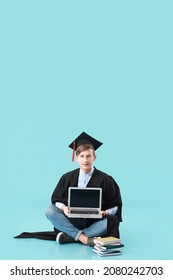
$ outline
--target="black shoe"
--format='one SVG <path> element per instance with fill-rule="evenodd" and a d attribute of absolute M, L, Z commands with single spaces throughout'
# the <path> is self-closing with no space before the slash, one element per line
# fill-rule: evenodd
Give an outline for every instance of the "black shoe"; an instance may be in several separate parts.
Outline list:
<path fill-rule="evenodd" d="M 56 241 L 60 243 L 61 244 L 71 243 L 75 243 L 76 241 L 76 240 L 66 234 L 62 232 L 59 232 L 56 238 Z"/>

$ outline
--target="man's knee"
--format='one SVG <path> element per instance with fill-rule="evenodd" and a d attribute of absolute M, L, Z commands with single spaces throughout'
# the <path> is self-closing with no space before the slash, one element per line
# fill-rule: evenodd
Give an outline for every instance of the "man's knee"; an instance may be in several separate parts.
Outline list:
<path fill-rule="evenodd" d="M 53 215 L 54 217 L 55 213 L 57 213 L 59 209 L 55 206 L 53 205 L 48 206 L 45 210 L 45 214 L 48 219 L 50 219 Z"/>

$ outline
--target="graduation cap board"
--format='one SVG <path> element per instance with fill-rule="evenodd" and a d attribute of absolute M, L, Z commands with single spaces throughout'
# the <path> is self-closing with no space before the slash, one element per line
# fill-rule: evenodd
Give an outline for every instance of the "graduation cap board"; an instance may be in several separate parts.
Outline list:
<path fill-rule="evenodd" d="M 95 150 L 97 150 L 103 143 L 97 140 L 86 133 L 84 132 L 82 132 L 69 146 L 73 151 L 72 157 L 72 161 L 74 161 L 74 153 L 78 147 L 82 145 L 87 144 L 91 145 L 94 149 Z"/>

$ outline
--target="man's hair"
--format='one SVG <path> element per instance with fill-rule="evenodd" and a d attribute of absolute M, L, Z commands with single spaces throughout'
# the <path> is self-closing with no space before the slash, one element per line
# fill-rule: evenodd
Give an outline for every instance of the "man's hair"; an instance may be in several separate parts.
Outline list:
<path fill-rule="evenodd" d="M 89 144 L 83 144 L 79 146 L 76 150 L 76 155 L 77 157 L 80 153 L 85 151 L 91 149 L 93 150 L 93 154 L 95 157 L 95 151 L 93 146 Z"/>

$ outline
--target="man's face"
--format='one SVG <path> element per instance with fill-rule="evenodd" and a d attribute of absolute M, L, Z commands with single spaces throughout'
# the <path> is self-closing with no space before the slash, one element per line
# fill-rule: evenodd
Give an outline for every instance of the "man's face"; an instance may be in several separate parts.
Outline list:
<path fill-rule="evenodd" d="M 93 151 L 94 150 L 90 149 L 82 152 L 77 156 L 76 155 L 76 160 L 78 163 L 80 167 L 84 173 L 88 173 L 91 170 L 94 160 L 95 162 L 96 156 L 93 155 Z"/>

